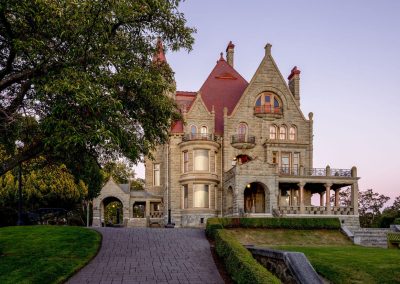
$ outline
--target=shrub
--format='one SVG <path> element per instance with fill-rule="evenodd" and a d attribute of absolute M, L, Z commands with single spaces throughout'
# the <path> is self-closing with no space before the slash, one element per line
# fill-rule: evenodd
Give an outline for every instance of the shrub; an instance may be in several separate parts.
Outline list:
<path fill-rule="evenodd" d="M 340 229 L 340 222 L 338 218 L 209 218 L 207 221 L 206 232 L 209 237 L 214 238 L 215 234 L 218 229 L 243 227 L 244 228 L 269 228 L 273 229 L 277 228 L 288 229 Z"/>
<path fill-rule="evenodd" d="M 400 225 L 400 218 L 396 218 L 394 221 L 395 226 L 396 225 Z"/>
<path fill-rule="evenodd" d="M 216 248 L 216 252 L 223 260 L 228 272 L 236 283 L 250 283 L 254 284 L 261 283 L 281 283 L 280 280 L 255 260 L 250 252 L 245 248 L 226 230 L 216 230 L 215 234 Z"/>

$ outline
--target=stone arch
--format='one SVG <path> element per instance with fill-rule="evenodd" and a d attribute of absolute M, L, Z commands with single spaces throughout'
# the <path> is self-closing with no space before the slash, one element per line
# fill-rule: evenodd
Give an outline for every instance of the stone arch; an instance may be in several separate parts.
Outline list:
<path fill-rule="evenodd" d="M 107 219 L 106 212 L 107 206 L 111 205 L 115 202 L 119 203 L 121 208 L 117 208 L 116 213 L 117 214 L 116 221 L 117 224 L 114 225 L 123 225 L 124 221 L 124 217 L 125 219 L 129 216 L 124 216 L 124 212 L 126 208 L 125 209 L 126 206 L 120 198 L 111 195 L 102 199 L 100 205 L 100 209 L 101 219 L 103 223 L 104 226 L 106 226 L 108 221 Z"/>
<path fill-rule="evenodd" d="M 271 213 L 270 202 L 270 192 L 268 188 L 265 184 L 261 182 L 256 181 L 254 182 L 248 183 L 242 193 L 243 195 L 243 207 L 244 213 Z"/>

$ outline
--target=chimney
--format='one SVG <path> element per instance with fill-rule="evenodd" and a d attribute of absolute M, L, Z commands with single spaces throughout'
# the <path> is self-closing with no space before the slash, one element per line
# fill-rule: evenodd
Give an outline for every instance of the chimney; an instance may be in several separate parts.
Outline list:
<path fill-rule="evenodd" d="M 160 63 L 162 62 L 167 63 L 165 55 L 164 50 L 163 44 L 161 39 L 160 36 L 157 40 L 156 48 L 156 52 L 153 56 L 153 60 L 151 60 L 155 63 Z"/>
<path fill-rule="evenodd" d="M 299 76 L 301 71 L 297 69 L 297 66 L 294 66 L 288 78 L 289 81 L 288 82 L 289 88 L 291 92 L 299 106 L 300 106 L 300 76 Z"/>
<path fill-rule="evenodd" d="M 232 67 L 234 67 L 234 49 L 235 45 L 230 41 L 226 49 L 226 59 L 228 64 Z"/>

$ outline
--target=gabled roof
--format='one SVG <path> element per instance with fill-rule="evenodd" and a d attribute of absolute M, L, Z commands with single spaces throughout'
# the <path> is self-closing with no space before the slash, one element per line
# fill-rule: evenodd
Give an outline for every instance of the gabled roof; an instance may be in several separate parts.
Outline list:
<path fill-rule="evenodd" d="M 225 61 L 221 53 L 221 58 L 218 60 L 216 65 L 200 89 L 201 96 L 208 110 L 211 112 L 214 105 L 215 113 L 215 131 L 218 135 L 223 133 L 223 110 L 226 106 L 228 110 L 228 115 L 230 114 L 236 105 L 244 91 L 248 85 L 248 82 L 231 66 Z"/>

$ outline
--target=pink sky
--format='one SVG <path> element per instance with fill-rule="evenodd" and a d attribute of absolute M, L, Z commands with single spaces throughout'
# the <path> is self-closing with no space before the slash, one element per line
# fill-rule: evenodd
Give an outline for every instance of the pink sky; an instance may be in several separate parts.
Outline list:
<path fill-rule="evenodd" d="M 314 167 L 351 168 L 354 164 L 358 169 L 360 190 L 372 189 L 393 198 L 400 195 L 400 179 L 396 179 L 400 171 L 400 78 L 400 33 L 400 1 L 375 1 L 369 0 L 333 1 L 269 1 L 209 0 L 195 1 L 183 2 L 180 11 L 185 14 L 189 25 L 197 28 L 196 41 L 191 52 L 167 53 L 167 59 L 174 71 L 178 90 L 197 91 L 214 67 L 220 52 L 224 51 L 228 42 L 232 40 L 235 45 L 235 69 L 249 81 L 253 75 L 263 56 L 265 43 L 272 43 L 272 55 L 285 78 L 295 64 L 301 71 L 301 107 L 306 117 L 309 112 L 314 112 Z M 143 165 L 138 165 L 136 171 L 139 176 L 144 177 Z"/>

